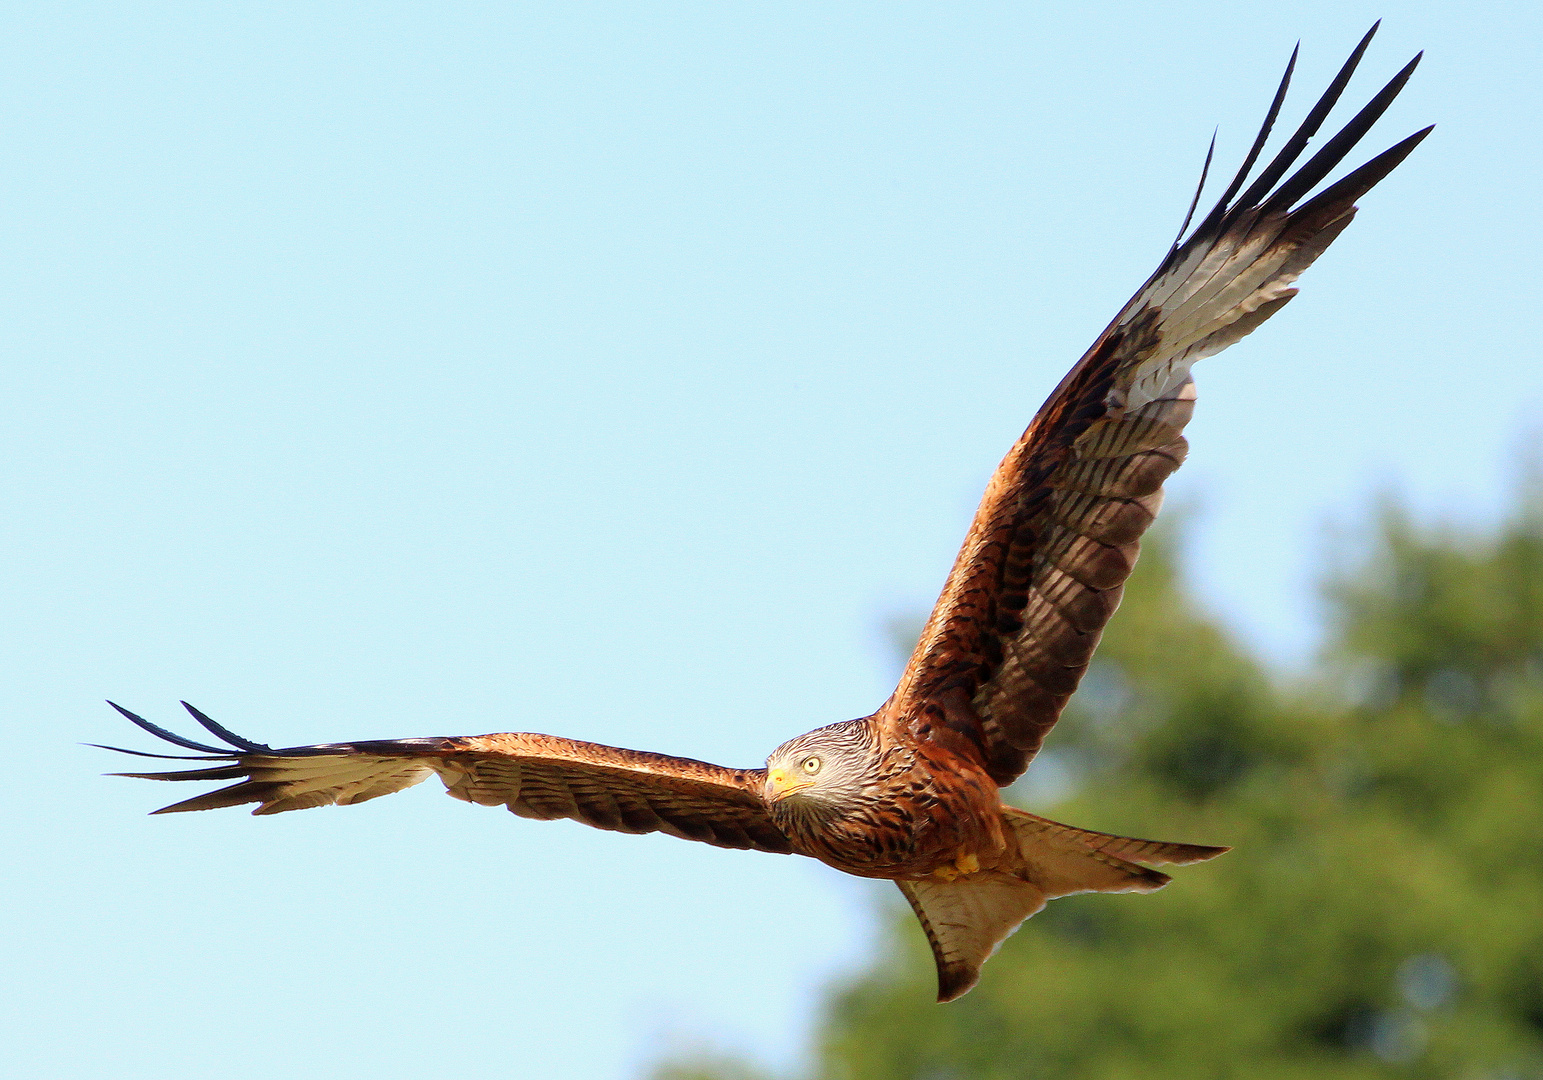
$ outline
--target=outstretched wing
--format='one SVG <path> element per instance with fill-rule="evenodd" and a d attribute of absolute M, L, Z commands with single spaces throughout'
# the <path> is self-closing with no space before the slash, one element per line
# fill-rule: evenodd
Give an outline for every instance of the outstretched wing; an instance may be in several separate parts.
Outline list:
<path fill-rule="evenodd" d="M 1022 772 L 1080 681 L 1136 559 L 1140 537 L 1159 509 L 1162 482 L 1181 464 L 1188 446 L 1181 433 L 1194 407 L 1190 365 L 1240 340 L 1293 297 L 1292 283 L 1351 221 L 1355 201 L 1397 166 L 1431 129 L 1417 132 L 1304 202 L 1300 201 L 1342 161 L 1395 97 L 1419 61 L 1418 55 L 1304 165 L 1282 182 L 1337 100 L 1376 29 L 1374 25 L 1284 148 L 1242 192 L 1275 120 L 1295 64 L 1295 53 L 1247 160 L 1216 205 L 1168 256 L 1048 399 L 991 479 L 951 574 L 895 692 L 880 715 L 892 723 L 941 722 L 978 742 L 993 778 L 1006 784 Z"/>
<path fill-rule="evenodd" d="M 196 720 L 230 747 L 211 746 L 186 739 L 114 705 L 128 719 L 161 739 L 201 754 L 184 760 L 223 763 L 169 772 L 115 774 L 155 780 L 238 780 L 235 784 L 163 808 L 155 813 L 197 810 L 256 803 L 256 815 L 334 804 L 352 804 L 402 790 L 437 774 L 453 797 L 484 805 L 503 805 L 520 816 L 542 820 L 568 818 L 602 829 L 638 834 L 658 832 L 724 847 L 789 853 L 792 845 L 770 818 L 760 795 L 765 770 L 736 770 L 688 759 L 616 748 L 539 734 L 515 733 L 326 744 L 277 749 L 245 740 L 184 703 Z M 109 748 L 146 757 L 179 757 Z"/>

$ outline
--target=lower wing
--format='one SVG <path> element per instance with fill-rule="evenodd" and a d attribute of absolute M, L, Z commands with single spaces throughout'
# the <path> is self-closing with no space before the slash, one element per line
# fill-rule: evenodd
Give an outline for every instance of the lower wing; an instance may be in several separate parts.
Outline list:
<path fill-rule="evenodd" d="M 120 713 L 143 729 L 172 744 L 199 752 L 197 756 L 152 754 L 115 747 L 104 748 L 141 756 L 220 764 L 163 772 L 114 774 L 163 781 L 238 780 L 235 784 L 165 807 L 155 813 L 188 811 L 256 803 L 253 814 L 269 814 L 324 805 L 357 803 L 401 790 L 437 774 L 453 797 L 484 805 L 503 805 L 520 816 L 544 820 L 567 818 L 598 828 L 636 834 L 658 832 L 724 847 L 789 853 L 790 841 L 773 823 L 760 796 L 765 770 L 737 770 L 684 758 L 634 751 L 540 734 L 516 733 L 338 743 L 276 749 L 238 736 L 184 702 L 196 721 L 229 746 L 212 746 L 184 738 L 114 704 Z"/>

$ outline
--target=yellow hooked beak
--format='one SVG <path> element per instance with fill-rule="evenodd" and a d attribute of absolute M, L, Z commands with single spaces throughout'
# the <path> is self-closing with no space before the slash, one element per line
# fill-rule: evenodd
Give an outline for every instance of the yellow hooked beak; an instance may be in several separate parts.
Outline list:
<path fill-rule="evenodd" d="M 766 788 L 766 797 L 769 802 L 777 802 L 802 789 L 812 786 L 813 780 L 790 776 L 786 769 L 775 768 L 768 770 Z"/>

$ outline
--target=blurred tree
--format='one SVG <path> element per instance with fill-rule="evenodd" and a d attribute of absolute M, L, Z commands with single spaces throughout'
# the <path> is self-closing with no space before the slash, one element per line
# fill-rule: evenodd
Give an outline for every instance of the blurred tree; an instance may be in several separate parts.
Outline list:
<path fill-rule="evenodd" d="M 651 1080 L 770 1080 L 767 1074 L 738 1059 L 730 1053 L 720 1051 L 710 1045 L 675 1051 L 668 1060 L 655 1068 L 651 1075 Z"/>
<path fill-rule="evenodd" d="M 1054 902 L 1005 945 L 971 995 L 948 1007 L 932 1004 L 933 963 L 915 922 L 896 903 L 891 946 L 876 966 L 836 992 L 827 1005 L 813 1071 L 823 1080 L 964 1080 L 1158 1077 L 1332 1080 L 1389 1076 L 1543 1080 L 1543 504 L 1533 491 L 1510 521 L 1486 536 L 1420 528 L 1396 507 L 1383 510 L 1364 555 L 1331 581 L 1328 669 L 1338 674 L 1322 686 L 1283 689 L 1185 594 L 1168 535 L 1151 540 L 1083 688 L 1017 796 L 1065 821 L 1116 832 L 1233 844 L 1236 850 L 1213 863 L 1179 870 L 1174 885 L 1153 896 L 1081 896 Z M 735 1065 L 677 1063 L 658 1075 L 728 1080 Z"/>

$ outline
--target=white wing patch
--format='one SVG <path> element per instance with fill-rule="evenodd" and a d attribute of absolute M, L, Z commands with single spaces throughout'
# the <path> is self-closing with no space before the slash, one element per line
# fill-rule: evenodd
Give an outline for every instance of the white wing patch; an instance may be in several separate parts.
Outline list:
<path fill-rule="evenodd" d="M 378 758 L 350 755 L 272 759 L 272 765 L 265 762 L 251 770 L 252 781 L 277 783 L 277 791 L 252 812 L 258 816 L 323 805 L 350 805 L 392 793 L 417 784 L 434 773 L 422 760 L 399 758 Z"/>
<path fill-rule="evenodd" d="M 1124 403 L 1127 410 L 1138 409 L 1165 396 L 1187 379 L 1193 362 L 1217 354 L 1251 332 L 1297 295 L 1293 283 L 1353 219 L 1354 207 L 1302 239 L 1288 235 L 1289 217 L 1283 212 L 1221 235 L 1210 249 L 1202 249 L 1139 292 L 1116 322 L 1116 327 L 1127 325 L 1143 314 L 1155 310 L 1158 347 L 1130 368 Z"/>

